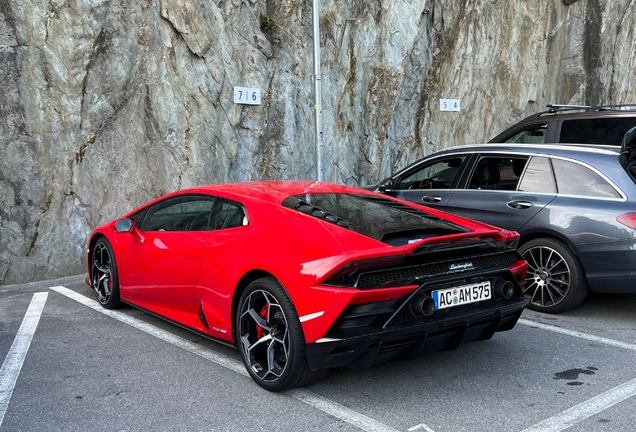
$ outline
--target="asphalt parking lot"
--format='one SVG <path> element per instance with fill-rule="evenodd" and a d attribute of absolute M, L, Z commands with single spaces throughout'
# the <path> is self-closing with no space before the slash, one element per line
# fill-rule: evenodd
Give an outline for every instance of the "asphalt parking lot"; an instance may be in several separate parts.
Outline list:
<path fill-rule="evenodd" d="M 206 339 L 131 307 L 112 312 L 100 308 L 81 275 L 55 280 L 0 288 L 0 431 L 201 431 L 205 430 L 294 431 L 560 431 L 630 431 L 634 429 L 636 396 L 636 295 L 591 295 L 580 307 L 560 315 L 545 315 L 526 310 L 515 330 L 496 334 L 491 340 L 463 345 L 458 350 L 424 355 L 413 361 L 384 363 L 365 370 L 336 370 L 312 386 L 276 394 L 261 389 L 246 375 L 237 351 Z"/>

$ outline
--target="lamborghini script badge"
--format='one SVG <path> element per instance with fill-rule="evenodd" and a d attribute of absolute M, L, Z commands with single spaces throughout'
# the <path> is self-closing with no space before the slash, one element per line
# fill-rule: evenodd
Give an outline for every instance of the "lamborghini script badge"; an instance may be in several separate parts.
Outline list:
<path fill-rule="evenodd" d="M 467 263 L 456 264 L 452 264 L 449 269 L 451 271 L 461 271 L 471 269 L 473 268 L 473 266 L 472 262 L 465 262 Z"/>

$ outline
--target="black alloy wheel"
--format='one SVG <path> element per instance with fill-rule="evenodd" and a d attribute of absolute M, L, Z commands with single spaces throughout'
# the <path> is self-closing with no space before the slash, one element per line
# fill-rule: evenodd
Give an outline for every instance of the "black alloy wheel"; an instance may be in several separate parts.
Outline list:
<path fill-rule="evenodd" d="M 530 298 L 529 309 L 549 313 L 559 313 L 573 308 L 582 302 L 586 296 L 589 289 L 586 282 L 584 272 L 578 259 L 568 246 L 561 241 L 550 238 L 538 238 L 530 241 L 520 246 L 519 251 L 524 259 L 528 262 L 528 271 L 523 294 Z"/>
<path fill-rule="evenodd" d="M 324 375 L 310 372 L 307 363 L 305 341 L 301 325 L 294 307 L 286 292 L 275 278 L 266 277 L 256 280 L 249 284 L 241 296 L 236 315 L 236 338 L 240 354 L 247 371 L 257 384 L 270 391 L 281 391 L 307 384 Z"/>
<path fill-rule="evenodd" d="M 91 257 L 91 277 L 92 285 L 98 301 L 104 308 L 113 309 L 120 306 L 119 287 L 117 269 L 113 251 L 111 246 L 107 239 L 101 237 L 93 247 Z"/>

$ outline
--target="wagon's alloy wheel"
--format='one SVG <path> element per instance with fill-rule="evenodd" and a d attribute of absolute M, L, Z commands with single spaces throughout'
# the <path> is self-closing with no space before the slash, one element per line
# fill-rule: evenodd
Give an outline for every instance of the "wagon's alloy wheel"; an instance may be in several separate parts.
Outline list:
<path fill-rule="evenodd" d="M 244 301 L 241 307 L 240 323 L 241 322 L 240 346 L 243 351 L 243 355 L 254 374 L 265 382 L 271 382 L 277 380 L 284 373 L 289 361 L 289 354 L 290 338 L 287 319 L 283 310 L 276 298 L 266 291 L 262 290 L 255 290 Z"/>
<path fill-rule="evenodd" d="M 235 337 L 242 360 L 250 376 L 260 386 L 271 391 L 282 391 L 314 382 L 325 375 L 326 370 L 310 371 L 307 359 L 305 336 L 295 307 L 287 292 L 274 277 L 264 277 L 251 282 L 243 291 L 237 304 L 235 319 Z"/>
<path fill-rule="evenodd" d="M 577 258 L 567 245 L 559 240 L 545 238 L 533 240 L 521 246 L 520 251 L 523 257 L 528 263 L 528 269 L 524 293 L 530 300 L 529 307 L 535 310 L 552 313 L 561 312 L 572 308 L 580 303 L 584 298 L 588 290 L 582 268 Z"/>
<path fill-rule="evenodd" d="M 120 303 L 119 292 L 119 287 L 116 264 L 111 246 L 105 238 L 101 238 L 94 244 L 91 255 L 91 279 L 92 285 L 99 303 L 106 308 L 113 308 L 118 307 Z"/>
<path fill-rule="evenodd" d="M 528 261 L 528 270 L 527 285 L 524 293 L 531 297 L 531 302 L 542 306 L 555 305 L 563 299 L 570 285 L 570 271 L 564 259 L 555 250 L 548 247 L 536 247 L 529 250 L 524 254 L 524 258 Z"/>

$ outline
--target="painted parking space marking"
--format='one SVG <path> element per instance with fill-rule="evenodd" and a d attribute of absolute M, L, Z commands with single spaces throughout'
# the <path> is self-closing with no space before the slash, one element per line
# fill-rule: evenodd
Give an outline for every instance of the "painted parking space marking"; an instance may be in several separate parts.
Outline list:
<path fill-rule="evenodd" d="M 636 395 L 636 379 L 627 382 L 594 397 L 522 431 L 523 432 L 556 432 L 564 430 L 627 399 Z M 636 345 L 566 329 L 559 327 L 540 323 L 535 321 L 524 319 L 519 319 L 518 323 L 527 326 L 557 333 L 590 341 L 605 345 L 628 350 L 636 351 Z"/>
<path fill-rule="evenodd" d="M 524 325 L 531 327 L 549 331 L 582 339 L 595 342 L 606 345 L 629 350 L 636 351 L 636 344 L 625 343 L 620 341 L 596 336 L 576 331 L 565 329 L 560 327 L 543 324 L 538 322 L 522 318 L 518 320 L 518 323 Z"/>
<path fill-rule="evenodd" d="M 249 376 L 242 364 L 235 360 L 225 356 L 217 354 L 194 343 L 140 320 L 127 315 L 123 313 L 101 307 L 97 301 L 88 298 L 70 289 L 60 286 L 50 287 L 50 289 L 98 312 L 124 323 L 173 345 L 197 355 L 242 375 Z"/>
<path fill-rule="evenodd" d="M 97 302 L 63 286 L 56 286 L 51 289 L 96 311 L 147 333 L 159 339 L 204 358 L 244 376 L 249 376 L 242 363 L 227 356 L 215 353 L 192 342 L 140 320 L 119 312 L 102 308 Z M 622 401 L 636 395 L 636 378 L 608 391 L 524 430 L 523 432 L 554 432 L 561 431 Z M 397 430 L 337 403 L 304 389 L 292 389 L 283 393 L 306 404 L 366 431 L 389 432 L 396 432 Z M 636 351 L 636 345 L 556 327 L 525 319 L 520 319 L 519 323 L 524 325 L 620 348 Z M 422 423 L 407 430 L 421 430 L 432 431 L 429 427 Z"/>
<path fill-rule="evenodd" d="M 636 395 L 636 378 L 630 381 L 618 386 L 573 407 L 524 430 L 523 432 L 556 432 L 564 430 L 616 404 Z"/>
<path fill-rule="evenodd" d="M 407 429 L 407 431 L 412 432 L 417 430 L 422 429 L 427 432 L 434 432 L 434 430 L 424 424 L 419 424 L 417 425 Z"/>
<path fill-rule="evenodd" d="M 303 389 L 293 389 L 284 392 L 297 399 L 348 423 L 356 426 L 365 431 L 390 432 L 398 432 L 398 431 L 373 419 L 348 408 L 321 396 Z"/>
<path fill-rule="evenodd" d="M 5 414 L 23 364 L 39 322 L 45 304 L 48 296 L 48 292 L 34 293 L 32 299 L 9 351 L 0 369 L 0 428 L 3 422 Z"/>
<path fill-rule="evenodd" d="M 120 312 L 103 308 L 99 303 L 63 286 L 55 286 L 50 289 L 96 311 L 144 332 L 164 341 L 208 360 L 244 376 L 249 376 L 242 363 L 227 356 L 215 353 L 188 340 L 161 329 L 143 321 Z M 397 430 L 337 403 L 304 389 L 291 389 L 283 393 L 332 416 L 355 426 L 365 431 L 374 432 L 398 432 Z"/>

